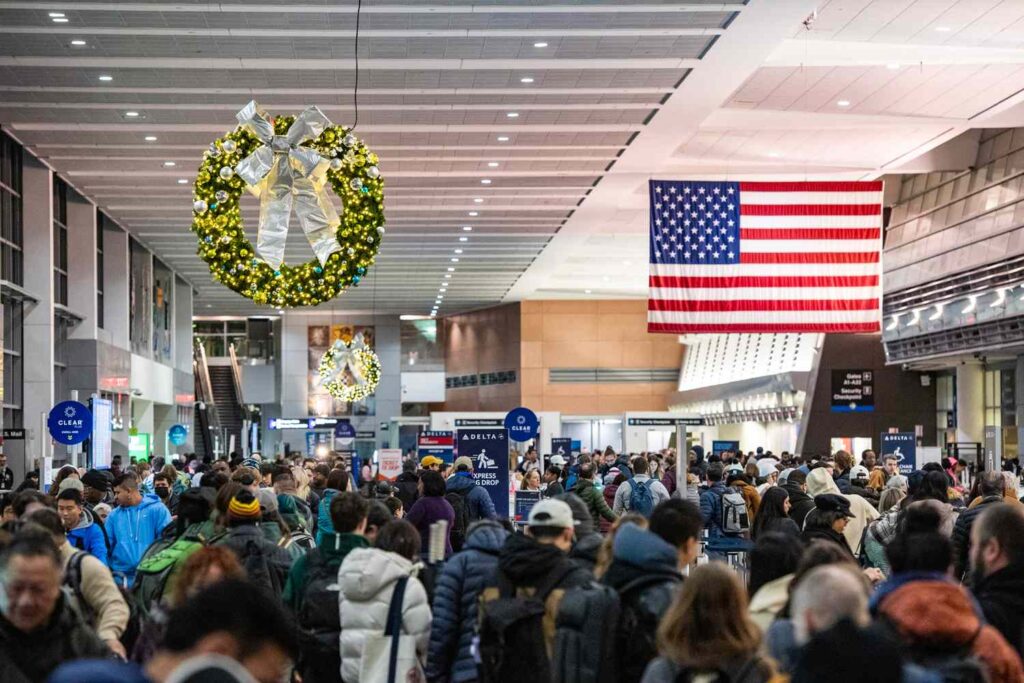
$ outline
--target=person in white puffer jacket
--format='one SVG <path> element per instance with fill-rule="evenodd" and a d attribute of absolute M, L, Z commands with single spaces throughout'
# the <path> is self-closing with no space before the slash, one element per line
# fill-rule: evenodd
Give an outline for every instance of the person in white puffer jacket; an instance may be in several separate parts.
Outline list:
<path fill-rule="evenodd" d="M 413 561 L 420 553 L 420 536 L 413 525 L 400 519 L 387 524 L 380 530 L 375 547 L 357 549 L 350 552 L 339 569 L 341 633 L 340 642 L 342 680 L 346 683 L 359 683 L 361 657 L 367 637 L 385 630 L 391 599 L 396 584 L 402 577 L 410 577 L 404 594 L 402 634 L 415 636 L 417 652 L 423 662 L 428 648 L 432 617 L 426 591 L 415 575 L 418 567 Z"/>

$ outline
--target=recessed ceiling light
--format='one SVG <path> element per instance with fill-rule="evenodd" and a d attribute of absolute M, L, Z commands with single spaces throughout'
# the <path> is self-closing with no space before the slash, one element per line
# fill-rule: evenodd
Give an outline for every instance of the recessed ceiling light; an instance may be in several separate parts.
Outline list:
<path fill-rule="evenodd" d="M 502 142 L 506 142 L 510 140 L 511 139 L 507 136 L 498 136 L 496 141 Z"/>
<path fill-rule="evenodd" d="M 485 199 L 481 198 L 474 198 L 474 203 L 483 203 Z"/>
<path fill-rule="evenodd" d="M 113 80 L 113 77 L 109 75 L 99 75 L 98 79 L 103 82 L 109 82 Z"/>
<path fill-rule="evenodd" d="M 493 182 L 489 179 L 483 179 L 479 182 L 481 182 L 481 184 L 488 185 L 492 183 Z"/>
<path fill-rule="evenodd" d="M 488 162 L 488 167 L 495 168 L 499 166 L 499 162 Z"/>
<path fill-rule="evenodd" d="M 536 48 L 543 48 L 548 47 L 548 43 L 546 42 L 536 42 L 532 45 Z"/>
<path fill-rule="evenodd" d="M 455 249 L 454 252 L 456 254 L 462 254 L 464 250 L 460 249 Z"/>
<path fill-rule="evenodd" d="M 158 138 L 155 136 L 149 135 L 151 136 L 145 136 L 144 140 L 148 142 L 152 142 L 157 141 Z"/>
<path fill-rule="evenodd" d="M 479 214 L 479 212 L 475 211 L 471 211 L 467 214 L 471 217 L 477 217 Z"/>
<path fill-rule="evenodd" d="M 473 227 L 471 226 L 463 226 L 462 229 L 464 231 L 469 232 L 473 230 Z"/>
<path fill-rule="evenodd" d="M 584 289 L 585 293 L 588 294 L 592 293 L 592 290 L 588 289 Z"/>
<path fill-rule="evenodd" d="M 894 63 L 888 63 L 886 66 L 887 69 L 892 70 L 896 70 L 900 69 L 901 65 L 898 63 L 892 62 Z"/>
<path fill-rule="evenodd" d="M 602 279 L 605 283 L 606 282 L 610 281 L 610 278 L 607 276 L 603 276 Z"/>
<path fill-rule="evenodd" d="M 451 258 L 451 262 L 454 263 L 458 263 L 460 259 L 452 257 L 454 258 Z"/>
<path fill-rule="evenodd" d="M 62 17 L 54 17 L 53 19 L 52 17 L 52 22 L 57 23 L 68 23 L 69 19 Z"/>
<path fill-rule="evenodd" d="M 449 274 L 445 274 L 445 279 L 450 279 L 451 277 L 451 275 Z M 455 270 L 453 269 L 448 269 L 451 270 Z"/>
<path fill-rule="evenodd" d="M 461 242 L 466 242 L 468 241 L 468 237 L 460 237 L 459 240 Z"/>
<path fill-rule="evenodd" d="M 935 28 L 935 31 L 940 32 L 949 32 L 951 31 L 951 27 L 947 26 L 939 26 Z"/>
<path fill-rule="evenodd" d="M 65 14 L 61 12 L 49 12 L 48 15 L 51 18 L 61 18 L 65 17 Z"/>
<path fill-rule="evenodd" d="M 126 113 L 125 111 L 125 116 L 131 118 L 139 117 L 140 116 L 139 112 L 135 111 L 127 111 Z"/>
<path fill-rule="evenodd" d="M 455 268 L 453 267 L 448 267 L 447 270 L 450 273 L 455 271 Z M 446 274 L 446 278 L 451 276 L 447 276 Z"/>
<path fill-rule="evenodd" d="M 768 153 L 768 157 L 775 158 L 776 158 L 780 157 L 780 153 L 775 151 L 773 151 Z"/>
<path fill-rule="evenodd" d="M 84 46 L 87 44 L 85 40 L 77 39 L 73 40 L 69 43 L 73 46 Z"/>
<path fill-rule="evenodd" d="M 509 118 L 515 118 L 519 117 L 519 113 L 517 112 L 507 112 L 506 116 Z"/>
<path fill-rule="evenodd" d="M 622 263 L 622 265 L 627 266 L 631 266 L 632 262 L 628 260 L 624 260 Z"/>
<path fill-rule="evenodd" d="M 187 184 L 188 182 L 188 180 L 184 178 L 180 178 L 182 179 L 178 179 L 177 182 L 179 184 Z"/>
<path fill-rule="evenodd" d="M 173 161 L 167 161 L 163 162 L 163 167 L 173 167 L 177 164 Z"/>
<path fill-rule="evenodd" d="M 847 107 L 851 104 L 849 100 L 840 100 L 836 102 L 837 106 L 842 107 Z"/>
<path fill-rule="evenodd" d="M 520 79 L 520 82 L 526 84 L 533 83 L 535 80 L 531 77 L 524 77 Z"/>

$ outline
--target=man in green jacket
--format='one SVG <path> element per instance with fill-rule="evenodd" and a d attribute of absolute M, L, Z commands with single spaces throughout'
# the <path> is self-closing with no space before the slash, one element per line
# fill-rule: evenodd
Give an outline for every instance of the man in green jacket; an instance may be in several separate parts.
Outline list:
<path fill-rule="evenodd" d="M 579 466 L 579 477 L 573 491 L 587 506 L 591 516 L 595 521 L 601 518 L 613 522 L 618 518 L 604 499 L 602 492 L 595 487 L 593 479 L 595 469 L 593 463 L 586 463 Z"/>

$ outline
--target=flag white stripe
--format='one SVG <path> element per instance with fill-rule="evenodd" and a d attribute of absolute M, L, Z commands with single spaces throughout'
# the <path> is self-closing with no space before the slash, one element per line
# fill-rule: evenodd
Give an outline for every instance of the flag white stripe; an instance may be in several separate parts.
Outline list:
<path fill-rule="evenodd" d="M 881 214 L 868 216 L 816 216 L 796 215 L 774 216 L 741 216 L 740 227 L 744 229 L 755 228 L 879 228 L 881 224 Z M 668 221 L 662 219 L 662 227 L 668 226 Z"/>
<path fill-rule="evenodd" d="M 847 253 L 878 252 L 880 248 L 880 241 L 876 239 L 868 240 L 762 240 L 748 239 L 741 240 L 743 253 Z"/>
<path fill-rule="evenodd" d="M 855 263 L 853 264 L 766 264 L 714 265 L 651 264 L 649 274 L 656 276 L 701 277 L 721 277 L 725 279 L 740 277 L 769 276 L 881 276 L 880 263 Z"/>
<path fill-rule="evenodd" d="M 689 288 L 659 287 L 649 289 L 649 298 L 662 301 L 691 300 L 725 301 L 732 300 L 761 300 L 765 301 L 786 300 L 847 300 L 878 299 L 880 295 L 880 287 L 845 287 L 825 288 L 803 287 L 766 287 L 762 288 L 750 287 L 728 288 Z"/>
<path fill-rule="evenodd" d="M 688 324 L 720 324 L 769 323 L 785 322 L 790 323 L 812 323 L 835 322 L 861 323 L 878 322 L 880 318 L 878 310 L 854 311 L 777 311 L 773 312 L 755 311 L 688 312 L 674 311 L 652 311 L 648 312 L 648 322 Z"/>
<path fill-rule="evenodd" d="M 824 205 L 882 204 L 882 192 L 787 192 L 747 191 L 741 191 L 741 203 L 748 205 Z"/>

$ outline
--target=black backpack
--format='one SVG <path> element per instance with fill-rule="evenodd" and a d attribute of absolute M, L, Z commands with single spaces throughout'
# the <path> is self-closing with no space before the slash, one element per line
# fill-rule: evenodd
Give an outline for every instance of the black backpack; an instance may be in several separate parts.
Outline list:
<path fill-rule="evenodd" d="M 314 549 L 307 553 L 307 582 L 303 594 L 301 606 L 296 615 L 300 626 L 300 655 L 297 667 L 304 681 L 322 681 L 329 683 L 340 681 L 340 661 L 339 641 L 341 628 L 339 607 L 340 603 L 340 587 L 338 583 L 338 567 L 329 565 L 318 550 Z"/>
<path fill-rule="evenodd" d="M 524 679 L 524 663 L 529 665 L 528 679 L 539 681 L 551 681 L 551 664 L 547 650 L 543 628 L 546 599 L 573 567 L 567 560 L 548 575 L 530 596 L 517 596 L 516 588 L 501 571 L 497 571 L 498 597 L 490 600 L 482 599 L 478 611 L 479 664 L 480 682 L 485 683 L 521 683 Z"/>
<path fill-rule="evenodd" d="M 553 683 L 616 683 L 620 680 L 616 650 L 617 628 L 620 621 L 620 601 L 618 593 L 609 586 L 595 582 L 567 591 L 560 604 L 556 622 L 556 634 L 551 679 Z"/>
<path fill-rule="evenodd" d="M 627 583 L 619 590 L 621 615 L 618 623 L 617 642 L 615 650 L 619 665 L 621 681 L 640 681 L 647 664 L 658 655 L 656 636 L 660 618 L 656 605 L 645 604 L 644 600 L 645 596 L 644 589 L 663 583 L 678 584 L 682 579 L 678 577 L 673 579 L 665 574 L 655 574 L 637 578 Z"/>
<path fill-rule="evenodd" d="M 468 528 L 470 524 L 470 517 L 468 503 L 466 495 L 452 490 L 445 494 L 445 498 L 452 507 L 454 511 L 454 521 L 450 533 L 450 542 L 454 552 L 458 552 L 463 548 L 466 538 Z"/>
<path fill-rule="evenodd" d="M 287 572 L 272 564 L 263 547 L 278 549 L 277 545 L 265 539 L 247 538 L 241 547 L 226 543 L 236 554 L 250 582 L 268 591 L 272 595 L 278 597 L 282 594 Z M 225 537 L 230 542 L 230 534 Z"/>

